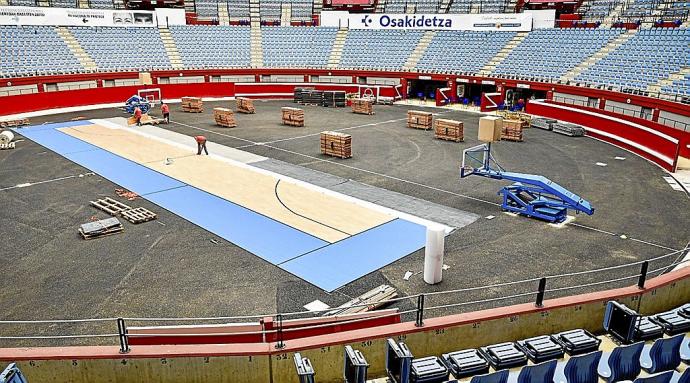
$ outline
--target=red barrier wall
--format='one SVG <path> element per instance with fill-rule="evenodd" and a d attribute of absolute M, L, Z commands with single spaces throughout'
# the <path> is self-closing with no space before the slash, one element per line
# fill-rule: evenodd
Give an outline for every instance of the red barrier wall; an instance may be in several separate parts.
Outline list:
<path fill-rule="evenodd" d="M 604 110 L 544 101 L 533 101 L 528 103 L 527 112 L 532 114 L 556 119 L 581 125 L 585 127 L 588 135 L 627 149 L 649 160 L 670 171 L 674 171 L 679 154 L 687 155 L 688 150 L 685 146 L 690 142 L 690 134 L 661 125 L 651 121 L 628 116 L 624 119 L 619 115 Z"/>

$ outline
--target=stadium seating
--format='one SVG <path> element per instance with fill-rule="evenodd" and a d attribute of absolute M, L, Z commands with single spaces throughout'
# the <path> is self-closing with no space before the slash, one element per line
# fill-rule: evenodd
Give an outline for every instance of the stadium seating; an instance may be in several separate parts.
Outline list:
<path fill-rule="evenodd" d="M 170 30 L 179 52 L 183 63 L 186 68 L 217 68 L 250 67 L 250 27 L 212 26 L 170 26 Z"/>
<path fill-rule="evenodd" d="M 262 44 L 264 65 L 268 67 L 282 67 L 286 68 L 293 67 L 325 67 L 337 33 L 337 28 L 295 27 L 262 27 Z"/>
<path fill-rule="evenodd" d="M 96 9 L 113 9 L 114 5 L 113 0 L 89 0 L 90 7 Z"/>
<path fill-rule="evenodd" d="M 677 29 L 655 28 L 642 30 L 628 40 L 615 50 L 611 52 L 595 64 L 576 77 L 575 81 L 598 85 L 606 85 L 622 89 L 630 89 L 645 90 L 648 86 L 668 77 L 672 73 L 679 71 L 682 66 L 690 65 L 690 47 L 688 43 L 690 36 L 690 29 Z"/>
<path fill-rule="evenodd" d="M 489 61 L 515 36 L 515 32 L 495 32 L 491 33 L 470 31 L 439 31 L 433 39 L 422 57 L 417 64 L 417 69 L 425 71 L 476 73 Z"/>
<path fill-rule="evenodd" d="M 528 78 L 539 78 L 549 80 L 557 80 L 571 69 L 599 50 L 603 46 L 623 32 L 618 29 L 539 29 L 531 32 L 495 69 L 493 73 Z"/>
<path fill-rule="evenodd" d="M 96 63 L 99 70 L 110 71 L 118 71 L 125 68 L 140 70 L 168 69 L 171 65 L 157 29 L 147 28 L 89 27 L 70 27 L 69 29 L 80 44 Z"/>
<path fill-rule="evenodd" d="M 392 70 L 400 70 L 418 43 L 423 34 L 423 31 L 379 30 L 349 30 L 342 54 L 340 66 L 346 68 L 372 68 Z"/>
<path fill-rule="evenodd" d="M 196 12 L 198 17 L 216 19 L 218 18 L 218 0 L 195 0 L 195 6 Z"/>
<path fill-rule="evenodd" d="M 0 75 L 5 77 L 73 73 L 80 72 L 84 69 L 67 45 L 56 32 L 55 28 L 43 26 L 28 27 L 0 26 L 0 68 Z"/>
<path fill-rule="evenodd" d="M 250 16 L 249 5 L 249 0 L 228 0 L 227 3 L 228 14 L 231 19 L 249 20 Z"/>

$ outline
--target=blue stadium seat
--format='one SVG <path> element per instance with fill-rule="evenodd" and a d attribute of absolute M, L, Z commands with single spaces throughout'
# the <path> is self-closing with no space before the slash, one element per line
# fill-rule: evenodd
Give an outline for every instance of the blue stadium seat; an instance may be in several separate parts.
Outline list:
<path fill-rule="evenodd" d="M 680 347 L 685 335 L 680 334 L 673 337 L 658 339 L 650 346 L 645 346 L 640 359 L 642 368 L 649 373 L 655 373 L 663 371 L 673 370 L 679 366 L 681 362 L 680 353 Z"/>
<path fill-rule="evenodd" d="M 597 383 L 599 379 L 597 372 L 597 368 L 602 355 L 602 351 L 596 351 L 591 353 L 572 357 L 566 362 L 561 362 L 557 367 L 554 380 L 555 383 Z"/>
<path fill-rule="evenodd" d="M 640 357 L 642 350 L 644 346 L 644 342 L 640 342 L 629 345 L 617 347 L 610 353 L 603 354 L 598 367 L 598 374 L 609 383 L 613 383 L 623 380 L 630 380 L 635 379 L 641 372 Z"/>

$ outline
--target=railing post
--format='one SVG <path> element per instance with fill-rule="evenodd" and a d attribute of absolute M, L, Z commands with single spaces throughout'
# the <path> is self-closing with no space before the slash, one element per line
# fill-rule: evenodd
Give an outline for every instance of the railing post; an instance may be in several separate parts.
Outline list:
<path fill-rule="evenodd" d="M 127 330 L 125 322 L 123 318 L 117 318 L 117 325 L 120 348 L 119 352 L 124 354 L 130 351 L 128 340 Z"/>
<path fill-rule="evenodd" d="M 646 261 L 642 263 L 640 274 L 638 282 L 638 288 L 643 289 L 644 289 L 645 284 L 647 275 L 648 267 L 648 261 Z"/>
<path fill-rule="evenodd" d="M 276 319 L 276 337 L 277 335 L 276 349 L 281 349 L 285 347 L 285 345 L 283 339 L 282 327 L 283 319 L 282 314 L 277 314 Z"/>
<path fill-rule="evenodd" d="M 538 292 L 536 298 L 535 306 L 538 307 L 543 307 L 543 301 L 545 293 L 546 283 L 546 278 L 541 278 L 539 281 Z"/>
<path fill-rule="evenodd" d="M 424 294 L 420 294 L 418 297 L 417 306 L 416 319 L 415 326 L 418 327 L 422 327 L 423 325 L 424 303 Z"/>

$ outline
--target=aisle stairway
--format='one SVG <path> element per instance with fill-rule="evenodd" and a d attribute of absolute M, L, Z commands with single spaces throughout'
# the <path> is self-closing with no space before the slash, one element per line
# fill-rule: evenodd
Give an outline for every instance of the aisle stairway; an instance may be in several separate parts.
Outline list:
<path fill-rule="evenodd" d="M 529 32 L 518 32 L 489 62 L 480 69 L 479 74 L 483 75 L 487 75 L 491 74 L 496 67 L 509 55 L 511 51 L 523 41 L 527 36 Z"/>
<path fill-rule="evenodd" d="M 165 49 L 171 64 L 174 69 L 180 69 L 184 67 L 181 57 L 174 40 L 168 28 L 159 27 L 159 33 Z"/>
<path fill-rule="evenodd" d="M 403 69 L 409 71 L 414 70 L 417 64 L 426 51 L 429 45 L 436 34 L 436 31 L 426 31 L 420 40 L 412 53 L 411 53 L 406 62 L 403 66 Z"/>
<path fill-rule="evenodd" d="M 584 61 L 573 68 L 561 77 L 561 82 L 571 82 L 580 74 L 595 64 L 600 60 L 608 55 L 612 51 L 616 49 L 633 36 L 634 36 L 637 30 L 629 30 L 612 40 L 598 51 Z"/>
<path fill-rule="evenodd" d="M 67 27 L 59 26 L 61 27 L 55 27 L 55 31 L 66 44 L 69 48 L 72 53 L 79 61 L 82 66 L 87 71 L 97 71 L 98 68 L 96 63 L 90 55 L 86 52 Z"/>
<path fill-rule="evenodd" d="M 345 43 L 347 37 L 348 29 L 346 28 L 341 28 L 337 32 L 331 52 L 328 61 L 327 68 L 337 68 L 339 67 Z"/>
<path fill-rule="evenodd" d="M 251 45 L 250 49 L 251 67 L 263 67 L 263 53 L 262 44 L 261 29 L 257 22 L 252 21 L 250 32 L 250 39 Z"/>
<path fill-rule="evenodd" d="M 291 24 L 291 16 L 292 12 L 291 5 L 290 3 L 283 3 L 281 6 L 281 16 L 280 20 L 281 26 L 290 26 Z"/>
<path fill-rule="evenodd" d="M 230 23 L 230 19 L 228 11 L 228 5 L 227 3 L 223 1 L 224 2 L 218 2 L 217 5 L 218 19 L 219 25 L 229 25 Z"/>

